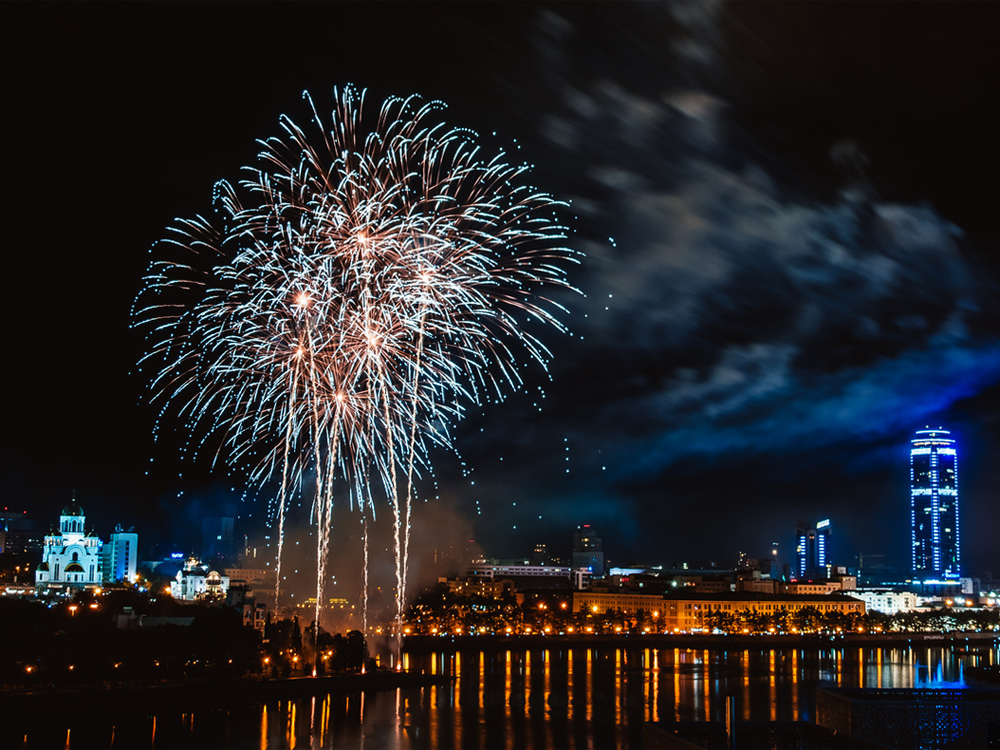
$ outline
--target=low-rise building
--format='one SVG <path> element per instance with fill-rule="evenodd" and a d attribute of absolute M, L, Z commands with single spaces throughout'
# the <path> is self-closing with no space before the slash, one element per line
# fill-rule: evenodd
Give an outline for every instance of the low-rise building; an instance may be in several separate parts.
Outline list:
<path fill-rule="evenodd" d="M 574 610 L 588 609 L 597 614 L 613 610 L 635 615 L 640 609 L 659 620 L 663 630 L 689 631 L 703 629 L 705 615 L 714 612 L 773 615 L 785 610 L 789 615 L 803 608 L 813 608 L 821 614 L 836 612 L 863 615 L 866 610 L 864 601 L 844 595 L 825 595 L 759 594 L 743 592 L 697 594 L 679 593 L 662 596 L 639 594 L 631 592 L 583 592 L 574 592 L 573 601 Z"/>
<path fill-rule="evenodd" d="M 628 614 L 635 614 L 640 610 L 658 616 L 664 605 L 664 596 L 660 594 L 645 594 L 627 590 L 613 591 L 578 591 L 573 593 L 573 611 L 588 610 L 596 614 L 613 610 Z"/>
<path fill-rule="evenodd" d="M 920 604 L 918 594 L 911 592 L 898 592 L 888 589 L 860 589 L 849 592 L 850 596 L 860 599 L 865 602 L 866 609 L 890 615 L 915 610 Z"/>
<path fill-rule="evenodd" d="M 531 588 L 554 588 L 563 587 L 582 588 L 590 582 L 591 572 L 588 568 L 574 568 L 566 566 L 548 565 L 533 565 L 527 562 L 489 560 L 473 563 L 468 569 L 467 574 L 468 578 L 490 579 L 509 579 L 515 581 L 518 589 Z"/>
<path fill-rule="evenodd" d="M 735 592 L 730 594 L 704 595 L 697 597 L 669 597 L 661 610 L 663 627 L 669 630 L 687 631 L 702 628 L 705 615 L 717 611 L 735 615 L 754 613 L 769 616 L 784 612 L 791 614 L 806 608 L 813 608 L 821 614 L 837 613 L 863 615 L 865 611 L 865 602 L 843 595 L 765 594 L 753 594 L 746 592 Z"/>
<path fill-rule="evenodd" d="M 189 557 L 185 563 L 184 567 L 177 572 L 175 579 L 170 585 L 170 593 L 177 601 L 195 601 L 205 599 L 224 599 L 228 591 L 230 580 L 228 576 L 221 575 L 216 571 L 210 570 L 194 557 Z"/>
<path fill-rule="evenodd" d="M 263 632 L 267 619 L 268 610 L 265 602 L 257 600 L 249 586 L 245 584 L 232 584 L 226 594 L 226 605 L 234 608 L 241 612 L 243 625 L 252 627 L 259 631 Z"/>
<path fill-rule="evenodd" d="M 514 594 L 515 588 L 512 579 L 438 577 L 439 585 L 445 586 L 450 593 L 462 596 L 480 596 L 493 599 L 499 599 L 506 595 Z"/>

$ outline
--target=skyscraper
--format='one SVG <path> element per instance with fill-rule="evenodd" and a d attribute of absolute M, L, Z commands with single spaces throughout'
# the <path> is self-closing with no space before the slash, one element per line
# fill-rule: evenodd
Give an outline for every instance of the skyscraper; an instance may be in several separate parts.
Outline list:
<path fill-rule="evenodd" d="M 593 576 L 599 577 L 604 575 L 604 561 L 601 538 L 597 536 L 594 530 L 588 523 L 573 531 L 572 568 L 589 568 Z"/>
<path fill-rule="evenodd" d="M 957 450 L 948 430 L 928 428 L 917 431 L 911 441 L 910 460 L 912 567 L 913 573 L 926 579 L 955 580 L 960 577 L 959 511 L 957 462 Z"/>
<path fill-rule="evenodd" d="M 831 525 L 829 519 L 820 520 L 814 528 L 802 521 L 798 522 L 796 532 L 797 545 L 796 550 L 797 559 L 796 574 L 799 579 L 812 578 L 825 578 L 828 574 L 828 567 L 831 563 L 830 550 Z"/>

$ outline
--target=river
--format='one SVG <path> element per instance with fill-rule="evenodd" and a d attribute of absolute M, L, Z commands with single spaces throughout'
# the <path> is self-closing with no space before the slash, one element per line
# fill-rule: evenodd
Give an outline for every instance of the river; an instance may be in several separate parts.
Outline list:
<path fill-rule="evenodd" d="M 813 720 L 815 686 L 902 688 L 917 687 L 964 687 L 964 667 L 1000 663 L 1000 648 L 994 643 L 968 649 L 942 646 L 838 646 L 727 648 L 632 647 L 618 642 L 606 645 L 563 643 L 547 647 L 405 654 L 404 668 L 456 677 L 446 685 L 289 700 L 220 709 L 206 707 L 189 713 L 151 709 L 143 714 L 111 719 L 98 716 L 71 724 L 59 720 L 59 707 L 53 706 L 50 720 L 17 733 L 19 746 L 29 748 L 259 748 L 263 750 L 317 750 L 353 748 L 638 748 L 643 721 L 723 720 L 726 695 L 735 697 L 738 721 Z"/>

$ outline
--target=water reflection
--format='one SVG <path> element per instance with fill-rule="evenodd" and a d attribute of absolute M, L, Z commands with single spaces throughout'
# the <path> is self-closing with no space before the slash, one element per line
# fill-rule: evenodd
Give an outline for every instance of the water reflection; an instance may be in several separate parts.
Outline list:
<path fill-rule="evenodd" d="M 403 662 L 410 669 L 455 677 L 448 685 L 349 695 L 332 695 L 223 710 L 200 710 L 194 713 L 150 715 L 124 721 L 36 726 L 15 728 L 1 738 L 3 746 L 87 748 L 253 747 L 278 750 L 353 748 L 555 748 L 639 747 L 643 721 L 724 720 L 726 695 L 735 696 L 738 715 L 744 721 L 813 720 L 814 690 L 818 684 L 887 688 L 964 686 L 964 667 L 1000 663 L 998 647 L 957 651 L 949 647 L 889 648 L 852 647 L 737 649 L 657 648 L 555 644 L 551 647 L 411 655 Z"/>

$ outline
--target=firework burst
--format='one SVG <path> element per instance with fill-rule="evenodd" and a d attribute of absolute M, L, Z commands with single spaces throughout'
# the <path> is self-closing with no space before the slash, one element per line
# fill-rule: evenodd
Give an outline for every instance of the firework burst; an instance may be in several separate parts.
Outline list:
<path fill-rule="evenodd" d="M 258 162 L 236 186 L 222 181 L 215 189 L 216 221 L 198 218 L 178 223 L 150 265 L 135 313 L 150 342 L 144 365 L 154 368 L 153 389 L 165 408 L 186 418 L 203 452 L 212 445 L 213 459 L 241 469 L 253 485 L 281 482 L 273 509 L 281 541 L 287 502 L 296 493 L 314 493 L 313 516 L 318 528 L 318 623 L 335 482 L 344 482 L 365 512 L 374 511 L 369 497 L 385 495 L 393 515 L 395 533 L 397 629 L 404 605 L 410 521 L 415 481 L 429 469 L 430 447 L 451 445 L 451 428 L 469 405 L 503 397 L 521 385 L 519 370 L 525 359 L 547 364 L 550 352 L 523 327 L 529 317 L 562 329 L 559 305 L 543 296 L 548 288 L 567 287 L 566 269 L 578 256 L 564 245 L 567 231 L 557 218 L 560 203 L 526 183 L 529 166 L 508 164 L 503 153 L 485 155 L 471 131 L 445 126 L 439 118 L 443 105 L 415 97 L 387 99 L 371 118 L 362 91 L 349 87 L 334 92 L 335 107 L 325 120 L 305 93 L 311 117 L 308 129 L 282 116 L 279 135 L 262 141 Z"/>

